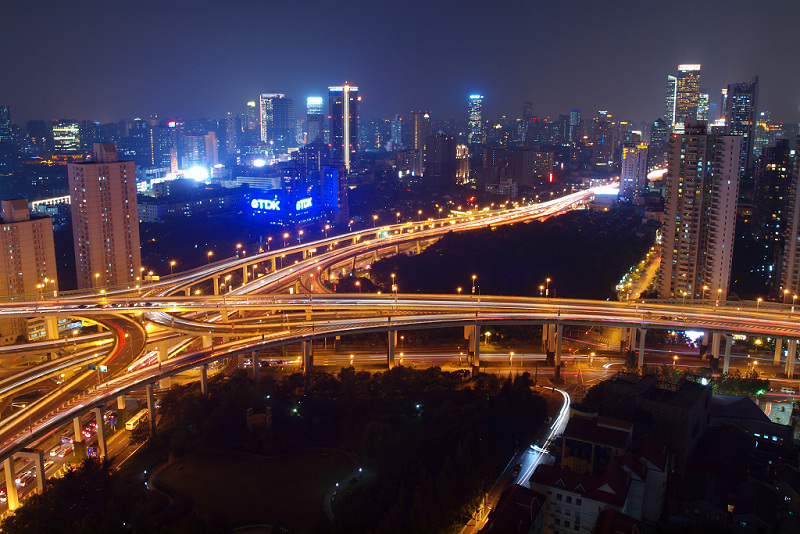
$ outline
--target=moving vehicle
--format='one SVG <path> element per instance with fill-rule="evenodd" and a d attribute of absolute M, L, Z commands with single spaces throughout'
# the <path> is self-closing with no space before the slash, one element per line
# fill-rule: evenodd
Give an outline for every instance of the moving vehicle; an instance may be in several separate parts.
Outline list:
<path fill-rule="evenodd" d="M 143 409 L 126 422 L 125 426 L 126 430 L 132 431 L 140 425 L 143 421 L 147 419 L 148 415 L 148 409 Z"/>

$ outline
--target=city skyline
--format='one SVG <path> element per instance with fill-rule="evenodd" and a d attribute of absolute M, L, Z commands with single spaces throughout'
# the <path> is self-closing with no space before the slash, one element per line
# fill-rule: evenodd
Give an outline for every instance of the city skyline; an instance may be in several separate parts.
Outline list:
<path fill-rule="evenodd" d="M 5 52 L 0 60 L 0 70 L 10 74 L 0 92 L 0 102 L 10 106 L 13 121 L 21 124 L 30 119 L 76 118 L 107 122 L 154 113 L 163 116 L 223 118 L 227 112 L 237 113 L 260 93 L 279 92 L 300 103 L 310 96 L 322 96 L 329 85 L 346 81 L 362 88 L 362 118 L 401 116 L 414 109 L 427 109 L 437 119 L 466 117 L 466 100 L 471 93 L 484 94 L 484 118 L 520 117 L 524 101 L 532 101 L 534 115 L 555 117 L 577 107 L 590 116 L 601 108 L 624 120 L 651 121 L 663 114 L 663 94 L 667 76 L 681 63 L 702 63 L 701 87 L 709 91 L 711 104 L 719 104 L 721 88 L 760 77 L 759 109 L 770 110 L 775 119 L 794 123 L 798 118 L 798 99 L 785 88 L 800 85 L 800 72 L 782 59 L 781 49 L 793 49 L 800 41 L 790 25 L 800 17 L 800 5 L 777 1 L 758 4 L 710 2 L 698 5 L 680 1 L 664 5 L 605 6 L 586 1 L 554 6 L 511 2 L 500 6 L 471 1 L 452 6 L 411 1 L 401 7 L 356 1 L 344 13 L 339 3 L 311 6 L 280 6 L 243 2 L 231 7 L 200 1 L 189 10 L 182 4 L 161 5 L 145 2 L 108 9 L 95 2 L 83 3 L 83 10 L 53 3 L 16 5 L 7 30 L 0 38 Z M 687 21 L 701 21 L 697 26 L 680 31 Z M 740 40 L 721 38 L 725 35 L 748 35 Z M 330 20 L 342 21 L 334 29 Z"/>

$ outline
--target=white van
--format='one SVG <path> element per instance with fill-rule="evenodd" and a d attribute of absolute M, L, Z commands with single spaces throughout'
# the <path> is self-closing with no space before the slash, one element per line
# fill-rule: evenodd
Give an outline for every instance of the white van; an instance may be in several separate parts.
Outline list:
<path fill-rule="evenodd" d="M 796 393 L 794 389 L 790 388 L 783 387 L 782 389 L 781 387 L 781 392 L 786 394 L 790 394 L 794 395 Z"/>

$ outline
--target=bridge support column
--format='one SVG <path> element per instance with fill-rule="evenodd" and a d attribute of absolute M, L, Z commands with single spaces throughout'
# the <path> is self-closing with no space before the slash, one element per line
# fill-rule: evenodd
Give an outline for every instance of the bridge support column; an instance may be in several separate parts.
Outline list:
<path fill-rule="evenodd" d="M 248 281 L 248 274 L 247 267 L 246 265 L 242 267 L 242 269 L 243 285 L 247 283 Z"/>
<path fill-rule="evenodd" d="M 273 256 L 274 257 L 270 258 L 270 264 L 271 272 L 277 271 L 276 270 L 276 258 Z"/>
<path fill-rule="evenodd" d="M 163 362 L 167 361 L 169 356 L 169 341 L 163 341 L 158 344 L 157 349 L 158 353 L 158 357 L 159 373 L 161 372 L 161 367 Z M 159 380 L 159 387 L 163 389 L 169 389 L 171 385 L 171 381 L 170 377 L 166 377 Z"/>
<path fill-rule="evenodd" d="M 212 336 L 208 335 L 210 336 L 202 336 L 202 348 L 206 349 L 208 348 L 212 348 L 213 346 L 213 340 Z"/>
<path fill-rule="evenodd" d="M 645 342 L 647 329 L 642 327 L 639 331 L 639 343 L 638 364 L 638 368 L 643 368 L 644 358 Z M 636 329 L 632 329 L 632 332 L 636 333 Z"/>
<path fill-rule="evenodd" d="M 57 316 L 45 316 L 44 320 L 46 339 L 49 340 L 57 340 L 59 336 L 58 337 Z"/>
<path fill-rule="evenodd" d="M 74 445 L 74 457 L 76 460 L 80 460 L 86 457 L 86 445 L 83 438 L 82 429 L 82 424 L 80 416 L 73 417 L 73 429 L 74 437 L 73 441 Z"/>
<path fill-rule="evenodd" d="M 469 363 L 469 353 L 472 353 L 471 363 L 473 370 L 477 370 L 480 366 L 480 333 L 481 329 L 480 325 L 465 326 L 465 338 L 468 339 L 468 354 L 467 358 Z"/>
<path fill-rule="evenodd" d="M 215 275 L 212 279 L 213 289 L 213 293 L 215 296 L 219 296 L 219 277 Z"/>
<path fill-rule="evenodd" d="M 303 260 L 307 259 L 308 255 L 308 253 L 307 249 L 303 249 L 302 252 L 302 256 Z"/>
<path fill-rule="evenodd" d="M 711 356 L 716 360 L 720 359 L 719 358 L 720 348 L 720 333 L 714 332 L 711 336 L 711 346 L 709 347 Z"/>
<path fill-rule="evenodd" d="M 204 398 L 207 398 L 209 394 L 207 374 L 208 365 L 204 363 L 201 367 L 201 393 Z"/>
<path fill-rule="evenodd" d="M 552 329 L 554 326 L 555 334 L 554 338 L 555 346 L 555 380 L 560 382 L 561 351 L 562 341 L 563 325 L 559 323 L 560 324 L 554 325 L 549 325 Z"/>
<path fill-rule="evenodd" d="M 191 288 L 187 286 L 185 290 L 185 296 L 191 296 Z"/>
<path fill-rule="evenodd" d="M 395 351 L 397 340 L 397 330 L 388 330 L 388 347 L 387 360 L 388 368 L 391 369 L 395 366 Z"/>
<path fill-rule="evenodd" d="M 301 342 L 302 348 L 302 358 L 303 372 L 306 374 L 312 371 L 313 365 L 313 356 L 311 352 L 311 341 L 305 340 Z"/>
<path fill-rule="evenodd" d="M 36 490 L 40 495 L 44 492 L 46 484 L 46 476 L 41 474 L 45 472 L 44 467 L 44 453 L 40 450 L 34 450 L 26 448 L 19 452 L 18 456 L 29 459 L 33 459 L 37 475 L 36 476 Z"/>
<path fill-rule="evenodd" d="M 400 253 L 400 249 L 399 244 L 395 246 L 395 255 L 399 255 Z"/>
<path fill-rule="evenodd" d="M 781 360 L 782 352 L 782 342 L 783 342 L 782 338 L 777 338 L 775 341 L 774 364 L 775 365 L 779 365 Z"/>
<path fill-rule="evenodd" d="M 733 334 L 725 334 L 725 348 L 723 368 L 723 373 L 728 373 L 729 371 L 730 358 L 731 348 L 733 340 Z"/>
<path fill-rule="evenodd" d="M 17 488 L 15 480 L 14 461 L 13 455 L 5 459 L 3 464 L 4 468 L 7 493 L 7 504 L 9 510 L 16 510 L 19 506 L 19 502 Z"/>
<path fill-rule="evenodd" d="M 151 436 L 156 436 L 156 417 L 154 395 L 153 389 L 153 384 L 151 383 L 146 385 L 147 401 L 148 416 L 150 427 L 151 432 Z"/>
<path fill-rule="evenodd" d="M 92 410 L 95 416 L 96 421 L 97 425 L 97 439 L 99 456 L 103 458 L 107 457 L 107 445 L 105 433 L 105 429 L 102 410 L 99 407 Z"/>
<path fill-rule="evenodd" d="M 797 339 L 791 339 L 788 343 L 788 351 L 786 359 L 786 373 L 788 378 L 793 378 L 793 375 L 795 363 L 797 346 Z"/>

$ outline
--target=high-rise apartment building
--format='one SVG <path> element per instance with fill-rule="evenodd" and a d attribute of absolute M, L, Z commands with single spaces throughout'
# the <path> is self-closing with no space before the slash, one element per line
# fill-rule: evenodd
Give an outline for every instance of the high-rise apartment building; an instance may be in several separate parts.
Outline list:
<path fill-rule="evenodd" d="M 676 103 L 677 81 L 677 77 L 671 75 L 667 75 L 667 84 L 665 100 L 665 112 L 664 117 L 666 120 L 667 124 L 672 125 L 675 123 L 675 109 Z"/>
<path fill-rule="evenodd" d="M 429 112 L 415 111 L 411 111 L 411 120 L 413 131 L 413 150 L 423 150 L 425 141 L 431 133 L 431 121 Z"/>
<path fill-rule="evenodd" d="M 343 86 L 329 86 L 329 111 L 331 158 L 343 163 L 348 172 L 358 164 L 359 142 L 358 130 L 360 97 L 357 86 L 343 85 Z"/>
<path fill-rule="evenodd" d="M 730 135 L 738 135 L 743 137 L 742 150 L 740 158 L 740 170 L 743 176 L 748 176 L 752 169 L 755 160 L 753 153 L 753 146 L 755 135 L 757 116 L 758 76 L 756 76 L 753 82 L 729 84 L 727 90 L 726 108 L 723 110 L 726 123 L 726 132 Z"/>
<path fill-rule="evenodd" d="M 81 148 L 80 125 L 78 121 L 66 120 L 62 120 L 54 121 L 51 126 L 53 143 L 53 152 L 56 154 L 80 154 Z"/>
<path fill-rule="evenodd" d="M 647 171 L 648 145 L 643 143 L 636 145 L 627 145 L 623 147 L 622 154 L 619 196 L 631 200 L 635 197 L 645 195 L 647 187 Z"/>
<path fill-rule="evenodd" d="M 94 148 L 94 160 L 85 162 L 69 164 L 68 169 L 74 247 L 78 287 L 82 289 L 133 284 L 140 276 L 141 260 L 134 162 L 128 161 L 118 161 L 114 143 L 95 143 Z"/>
<path fill-rule="evenodd" d="M 708 121 L 709 119 L 709 108 L 710 104 L 709 99 L 709 92 L 700 92 L 698 96 L 698 103 L 697 110 L 696 114 L 697 120 Z"/>
<path fill-rule="evenodd" d="M 323 207 L 330 212 L 333 224 L 343 227 L 348 224 L 349 220 L 348 179 L 348 172 L 345 166 L 343 165 L 327 165 L 323 167 L 321 175 L 321 186 Z"/>
<path fill-rule="evenodd" d="M 661 245 L 662 256 L 659 274 L 659 298 L 672 299 L 715 297 L 726 298 L 729 285 L 739 182 L 738 158 L 741 147 L 741 136 L 708 135 L 705 122 L 686 119 L 683 133 L 673 135 L 670 140 L 668 171 L 665 178 L 665 206 Z"/>
<path fill-rule="evenodd" d="M 674 123 L 679 124 L 684 123 L 686 118 L 693 119 L 697 119 L 700 91 L 700 64 L 683 64 L 678 66 L 678 74 L 676 84 L 675 109 L 675 114 Z"/>
<path fill-rule="evenodd" d="M 484 135 L 482 117 L 482 109 L 483 95 L 474 94 L 469 96 L 468 109 L 468 124 L 467 139 L 469 144 L 482 144 L 484 141 Z"/>
<path fill-rule="evenodd" d="M 606 111 L 600 111 L 598 117 L 593 120 L 589 137 L 589 140 L 592 146 L 592 164 L 599 167 L 606 167 L 613 164 L 613 157 L 615 149 L 615 139 L 612 124 Z"/>
<path fill-rule="evenodd" d="M 306 110 L 307 114 L 306 129 L 306 143 L 323 142 L 324 124 L 323 97 L 314 96 L 307 98 Z"/>
<path fill-rule="evenodd" d="M 423 183 L 427 186 L 435 187 L 448 186 L 455 184 L 456 172 L 457 167 L 456 158 L 456 141 L 454 137 L 444 134 L 439 133 L 428 136 L 425 141 L 424 160 Z"/>
<path fill-rule="evenodd" d="M 0 143 L 9 143 L 13 141 L 12 129 L 12 125 L 10 115 L 10 110 L 8 106 L 2 105 L 4 106 L 0 106 Z"/>
<path fill-rule="evenodd" d="M 284 152 L 290 147 L 295 145 L 296 133 L 296 124 L 294 114 L 293 101 L 283 94 L 275 93 L 266 93 L 260 95 L 259 105 L 260 115 L 261 141 L 271 146 L 275 151 Z"/>
<path fill-rule="evenodd" d="M 790 145 L 794 157 L 787 215 L 786 230 L 784 236 L 784 240 L 780 276 L 780 287 L 788 289 L 791 295 L 800 295 L 800 161 L 800 141 L 796 141 Z"/>
<path fill-rule="evenodd" d="M 2 246 L 3 260 L 0 264 L 0 296 L 13 299 L 15 298 L 33 300 L 45 294 L 51 295 L 58 290 L 55 252 L 52 222 L 50 218 L 30 217 L 27 199 L 0 200 L 0 208 L 2 212 L 2 225 L 0 225 L 0 246 Z M 26 335 L 27 327 L 25 318 L 9 319 L 0 319 L 0 344 L 13 344 L 19 335 Z"/>
<path fill-rule="evenodd" d="M 653 124 L 651 128 L 650 142 L 648 152 L 648 170 L 652 170 L 656 168 L 665 168 L 668 160 L 669 140 L 669 129 L 668 125 L 664 120 L 659 118 Z"/>
<path fill-rule="evenodd" d="M 403 144 L 402 140 L 403 132 L 403 125 L 401 117 L 399 115 L 395 115 L 391 122 L 391 139 L 394 149 L 402 148 Z"/>

